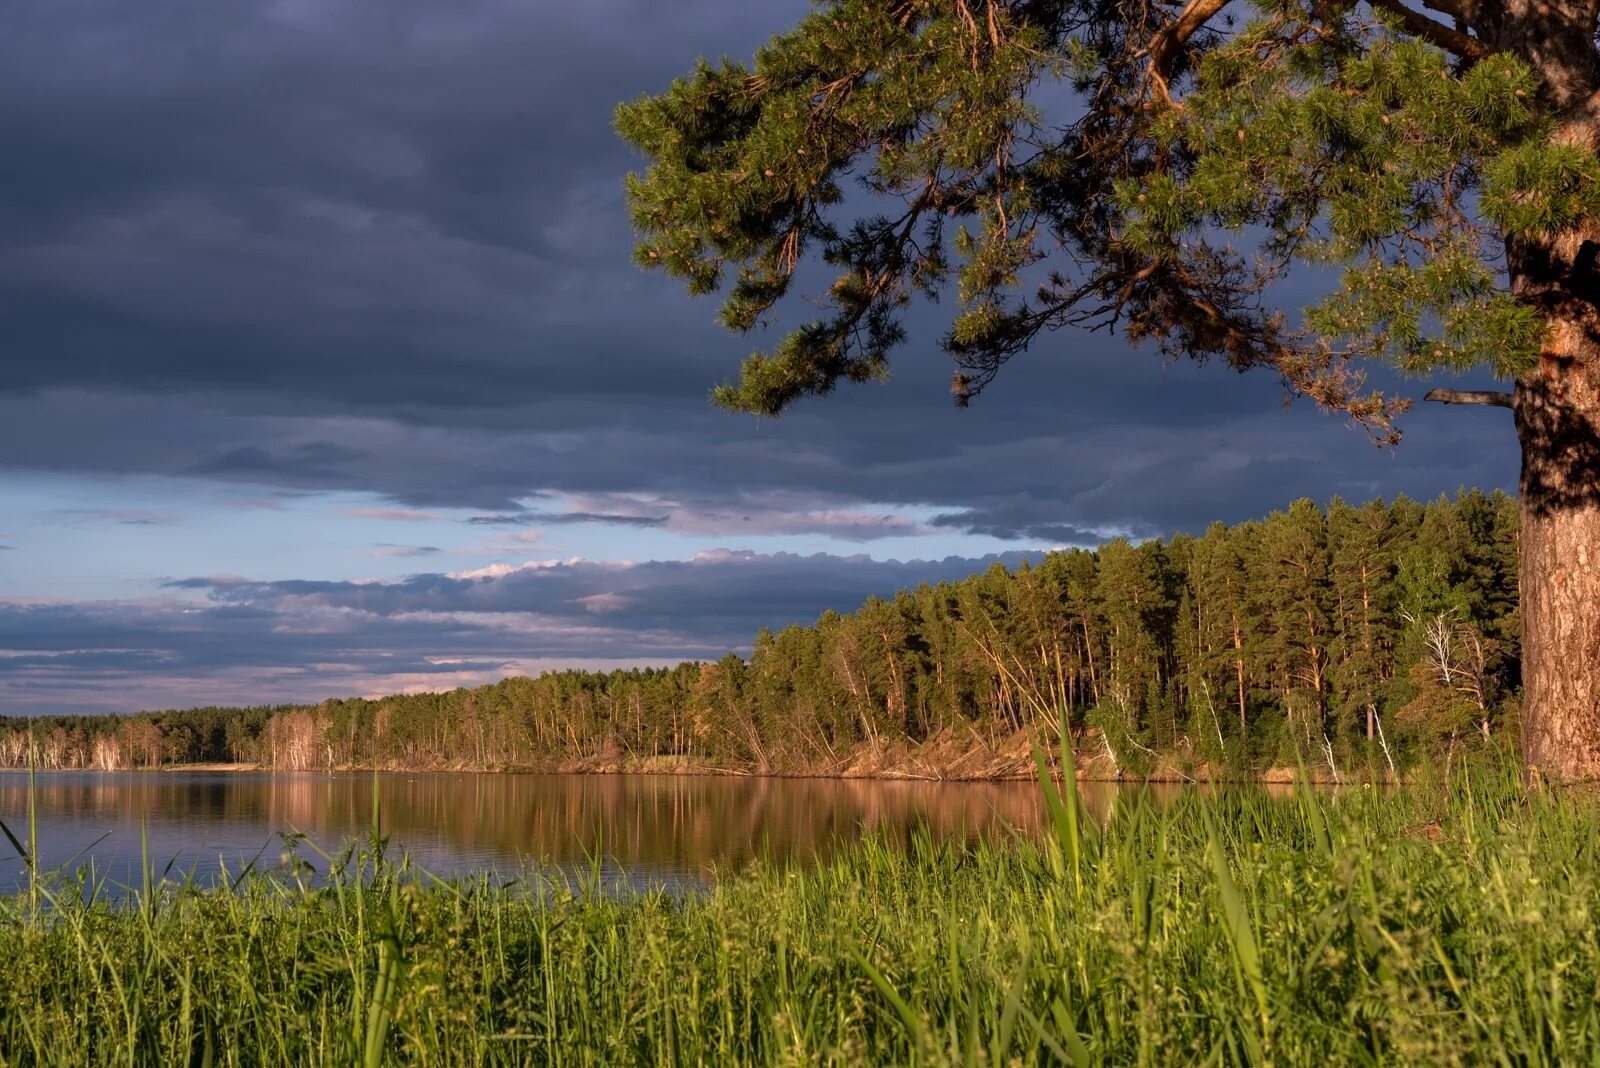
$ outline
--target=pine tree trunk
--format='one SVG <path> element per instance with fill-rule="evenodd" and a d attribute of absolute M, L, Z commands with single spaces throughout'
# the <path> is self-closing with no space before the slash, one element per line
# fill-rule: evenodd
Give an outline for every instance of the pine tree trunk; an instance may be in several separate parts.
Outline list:
<path fill-rule="evenodd" d="M 1541 314 L 1549 325 L 1539 364 L 1520 378 L 1515 395 L 1516 422 L 1523 460 L 1521 481 L 1520 578 L 1524 704 L 1522 729 L 1524 759 L 1531 772 L 1553 780 L 1600 779 L 1600 268 L 1600 226 L 1592 223 L 1548 237 L 1507 239 L 1507 264 L 1515 297 Z M 1600 68 L 1594 44 L 1595 17 L 1591 0 L 1508 0 L 1480 11 L 1479 32 L 1493 44 L 1519 55 L 1541 75 L 1540 101 L 1557 120 L 1551 140 L 1595 151 L 1600 148 Z"/>
<path fill-rule="evenodd" d="M 1371 598 L 1368 567 L 1363 563 L 1360 573 L 1362 588 L 1363 622 L 1363 650 L 1366 655 L 1366 667 L 1364 673 L 1371 670 L 1372 658 Z M 1365 737 L 1370 744 L 1375 738 L 1375 705 L 1372 699 L 1370 674 L 1365 681 L 1368 689 L 1367 698 Z"/>
<path fill-rule="evenodd" d="M 1523 754 L 1530 772 L 1555 780 L 1600 779 L 1600 268 L 1600 227 L 1592 224 L 1549 237 L 1507 239 L 1507 263 L 1513 294 L 1550 324 L 1539 363 L 1518 381 L 1515 402 L 1517 430 L 1522 450 L 1520 561 L 1523 693 Z M 1556 120 L 1551 139 L 1600 151 L 1600 60 L 1595 49 L 1595 15 L 1592 0 L 1507 0 L 1471 6 L 1468 22 L 1481 39 L 1524 60 L 1540 76 L 1540 103 Z"/>
<path fill-rule="evenodd" d="M 1589 331 L 1557 328 L 1538 369 L 1518 384 L 1516 407 L 1518 430 L 1523 448 L 1520 588 L 1523 635 L 1522 666 L 1524 685 L 1523 746 L 1525 763 L 1546 778 L 1561 780 L 1600 779 L 1600 343 Z"/>
<path fill-rule="evenodd" d="M 1240 733 L 1242 738 L 1247 731 L 1246 714 L 1247 709 L 1245 663 L 1242 654 L 1242 633 L 1236 619 L 1233 630 L 1233 643 L 1237 658 L 1235 662 Z"/>

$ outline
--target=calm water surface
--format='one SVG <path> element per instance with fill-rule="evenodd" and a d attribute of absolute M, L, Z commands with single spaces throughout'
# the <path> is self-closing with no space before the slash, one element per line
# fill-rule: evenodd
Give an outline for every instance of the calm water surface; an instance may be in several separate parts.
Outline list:
<path fill-rule="evenodd" d="M 607 881 L 627 885 L 697 886 L 762 856 L 785 861 L 813 861 L 870 832 L 905 842 L 924 824 L 936 835 L 965 837 L 1039 827 L 1044 812 L 1034 783 L 963 783 L 622 775 L 426 774 L 391 773 L 378 776 L 383 826 L 394 849 L 406 851 L 437 875 L 490 871 L 510 876 L 534 869 L 586 872 L 597 859 Z M 373 775 L 179 771 L 175 772 L 40 772 L 35 795 L 42 867 L 89 864 L 112 884 L 135 885 L 138 881 L 143 826 L 154 865 L 213 881 L 224 863 L 232 871 L 251 861 L 270 869 L 288 862 L 286 836 L 300 835 L 330 853 L 367 834 L 372 821 Z M 26 773 L 0 773 L 0 820 L 25 841 L 29 800 Z M 0 892 L 21 884 L 24 869 L 7 842 L 0 838 Z M 1091 810 L 1105 810 L 1118 787 L 1097 783 L 1085 791 Z M 326 861 L 303 843 L 292 852 L 321 871 Z"/>

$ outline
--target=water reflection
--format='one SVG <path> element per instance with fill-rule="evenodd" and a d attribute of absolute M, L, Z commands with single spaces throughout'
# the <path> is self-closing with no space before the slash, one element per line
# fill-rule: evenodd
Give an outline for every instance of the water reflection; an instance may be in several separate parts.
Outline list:
<path fill-rule="evenodd" d="M 379 775 L 383 825 L 394 847 L 411 852 L 424 867 L 442 874 L 490 870 L 513 874 L 531 865 L 579 872 L 597 861 L 610 874 L 625 873 L 629 883 L 698 883 L 764 855 L 780 861 L 815 859 L 871 832 L 906 841 L 921 824 L 942 836 L 972 837 L 1012 827 L 1031 832 L 1044 817 L 1036 785 L 1025 782 L 979 783 L 648 776 L 465 774 Z M 279 863 L 284 833 L 299 833 L 329 852 L 365 835 L 372 821 L 372 775 L 195 772 L 63 772 L 38 775 L 35 796 L 43 867 L 92 862 L 112 882 L 137 882 L 143 825 L 150 856 L 159 868 L 193 869 L 199 879 L 215 878 L 219 860 L 234 868 L 258 856 L 267 867 Z M 0 773 L 0 818 L 21 838 L 28 813 L 28 777 Z M 1111 784 L 1087 784 L 1084 791 L 1091 812 L 1104 817 L 1119 788 Z M 1 841 L 0 891 L 18 886 L 24 869 Z M 1158 802 L 1176 794 L 1180 787 L 1155 787 Z M 320 869 L 320 857 L 301 849 Z"/>

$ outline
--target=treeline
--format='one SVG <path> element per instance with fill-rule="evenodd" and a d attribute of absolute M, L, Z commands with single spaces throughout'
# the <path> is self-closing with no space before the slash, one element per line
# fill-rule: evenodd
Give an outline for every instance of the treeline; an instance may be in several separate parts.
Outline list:
<path fill-rule="evenodd" d="M 130 715 L 80 715 L 54 716 L 25 720 L 13 718 L 0 727 L 0 768 L 25 768 L 31 763 L 46 770 L 87 769 L 111 770 L 151 768 L 174 764 L 255 762 L 263 754 L 259 742 L 272 717 L 292 711 L 294 706 L 226 707 L 209 706 L 201 708 L 142 712 Z"/>
<path fill-rule="evenodd" d="M 48 767 L 131 767 L 195 761 L 238 761 L 296 770 L 358 766 L 451 767 L 694 767 L 815 773 L 918 765 L 938 772 L 972 752 L 1024 754 L 1029 732 L 1059 730 L 1063 711 L 1085 758 L 1128 775 L 1225 767 L 1237 773 L 1300 760 L 1332 770 L 1401 767 L 1429 751 L 1451 761 L 1465 750 L 1515 740 L 1518 690 L 1517 502 L 1503 494 L 1467 491 L 1452 500 L 1314 504 L 1304 499 L 1264 519 L 1136 545 L 1120 538 L 1097 549 L 1050 553 L 1036 564 L 871 599 L 850 615 L 827 612 L 814 624 L 759 634 L 750 658 L 603 673 L 557 672 L 447 693 L 329 701 L 313 707 L 185 712 L 36 721 L 34 758 Z M 28 729 L 19 723 L 0 735 L 0 762 L 17 767 L 28 759 Z"/>

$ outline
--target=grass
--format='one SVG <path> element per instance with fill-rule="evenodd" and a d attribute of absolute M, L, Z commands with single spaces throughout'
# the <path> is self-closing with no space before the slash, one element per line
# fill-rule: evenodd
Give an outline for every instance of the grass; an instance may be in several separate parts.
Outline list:
<path fill-rule="evenodd" d="M 323 880 L 247 872 L 209 891 L 148 877 L 115 904 L 87 877 L 57 873 L 0 905 L 0 1064 L 642 1064 L 1565 1064 L 1600 1059 L 1599 814 L 1591 796 L 1525 791 L 1510 769 L 1384 793 L 1367 789 L 1273 801 L 1254 791 L 1190 792 L 1165 807 L 1131 794 L 1102 825 L 1046 785 L 1052 831 L 1042 840 L 961 845 L 919 836 L 908 851 L 878 840 L 812 868 L 756 867 L 699 896 L 606 897 L 597 883 L 437 881 L 388 856 L 376 826 L 369 842 L 326 863 Z"/>

